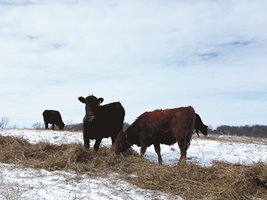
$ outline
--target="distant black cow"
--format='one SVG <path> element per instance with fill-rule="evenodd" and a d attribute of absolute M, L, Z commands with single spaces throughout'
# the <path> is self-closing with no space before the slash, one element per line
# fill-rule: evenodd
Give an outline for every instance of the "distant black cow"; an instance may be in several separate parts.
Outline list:
<path fill-rule="evenodd" d="M 105 138 L 111 137 L 112 141 L 112 145 L 114 143 L 117 135 L 123 128 L 123 124 L 125 115 L 125 111 L 123 107 L 120 102 L 115 102 L 107 104 L 102 106 L 100 104 L 105 100 L 102 98 L 98 98 L 92 95 L 85 98 L 83 97 L 78 97 L 79 101 L 85 104 L 85 115 L 83 121 L 83 133 L 84 147 L 89 148 L 90 146 L 90 139 L 96 139 L 94 146 L 95 151 L 98 151 L 101 140 Z"/>
<path fill-rule="evenodd" d="M 171 145 L 177 142 L 180 149 L 180 157 L 179 162 L 186 158 L 187 150 L 189 147 L 195 124 L 195 120 L 196 116 L 193 107 L 190 106 L 186 107 L 182 107 L 178 108 L 161 110 L 157 110 L 150 112 L 146 112 L 141 115 L 135 120 L 133 124 L 129 126 L 126 130 L 119 133 L 113 146 L 116 154 L 122 153 L 123 152 L 130 148 L 131 145 L 135 144 L 141 147 L 141 156 L 143 156 L 146 151 L 147 147 L 153 144 L 156 152 L 158 156 L 158 162 L 162 164 L 162 159 L 160 151 L 160 144 L 164 144 Z"/>
<path fill-rule="evenodd" d="M 43 113 L 43 117 L 45 125 L 45 128 L 48 129 L 48 125 L 49 123 L 52 124 L 52 128 L 54 131 L 54 125 L 57 125 L 60 130 L 64 130 L 63 129 L 65 125 L 62 120 L 60 112 L 55 110 L 45 110 Z"/>
<path fill-rule="evenodd" d="M 203 123 L 199 115 L 196 113 L 195 128 L 196 132 L 199 138 L 199 131 L 206 136 L 208 134 L 207 129 L 208 131 L 208 126 Z"/>

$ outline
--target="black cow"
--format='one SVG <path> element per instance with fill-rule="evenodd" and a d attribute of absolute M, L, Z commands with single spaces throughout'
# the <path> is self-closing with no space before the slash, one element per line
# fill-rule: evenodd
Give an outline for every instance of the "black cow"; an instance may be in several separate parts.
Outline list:
<path fill-rule="evenodd" d="M 208 134 L 207 130 L 208 132 L 208 126 L 203 123 L 199 115 L 196 113 L 195 128 L 196 132 L 199 138 L 199 131 L 206 136 Z"/>
<path fill-rule="evenodd" d="M 54 131 L 54 125 L 57 125 L 60 130 L 64 130 L 63 129 L 65 125 L 63 121 L 62 120 L 60 112 L 56 110 L 45 110 L 43 113 L 43 117 L 45 125 L 45 129 L 48 129 L 48 125 L 49 123 L 52 124 L 52 128 Z"/>
<path fill-rule="evenodd" d="M 95 139 L 94 150 L 98 151 L 101 140 L 105 138 L 111 137 L 112 141 L 112 145 L 114 143 L 117 135 L 123 128 L 123 124 L 125 115 L 125 111 L 123 107 L 120 102 L 115 102 L 107 104 L 102 106 L 100 104 L 105 100 L 102 98 L 98 98 L 92 95 L 85 97 L 78 97 L 79 101 L 85 104 L 85 115 L 83 121 L 83 133 L 84 147 L 89 149 L 90 145 L 90 139 Z"/>

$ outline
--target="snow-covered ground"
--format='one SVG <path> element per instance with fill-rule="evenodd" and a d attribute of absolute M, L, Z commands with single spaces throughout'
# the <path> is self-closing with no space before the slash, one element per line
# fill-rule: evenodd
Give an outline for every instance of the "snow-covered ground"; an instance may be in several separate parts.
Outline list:
<path fill-rule="evenodd" d="M 78 175 L 71 171 L 61 171 L 49 172 L 45 170 L 23 169 L 10 165 L 0 164 L 0 199 L 32 199 L 180 199 L 180 196 L 172 197 L 162 193 L 140 189 L 123 181 L 116 178 L 116 175 L 111 174 L 109 178 L 100 178 L 96 179 L 87 177 L 84 175 Z M 267 147 L 266 143 L 247 143 L 227 141 L 206 140 L 203 136 L 202 139 L 194 138 L 188 151 L 189 162 L 194 162 L 204 166 L 211 166 L 213 161 L 218 160 L 232 163 L 251 164 L 261 161 L 267 163 Z M 1 130 L 0 135 L 21 137 L 26 139 L 33 144 L 41 141 L 47 141 L 53 144 L 74 143 L 82 143 L 82 133 L 64 131 L 36 130 L 22 130 L 13 129 L 9 130 Z M 161 151 L 163 159 L 163 163 L 172 165 L 177 163 L 179 156 L 179 150 L 177 144 L 171 146 L 161 145 Z M 157 163 L 157 157 L 152 146 L 147 149 L 145 157 L 153 162 Z M 101 146 L 111 146 L 110 139 L 103 139 Z M 139 147 L 135 146 L 132 148 L 139 152 Z M 10 197 L 10 195 L 14 195 L 14 198 Z"/>
<path fill-rule="evenodd" d="M 78 175 L 70 171 L 61 171 L 49 172 L 45 170 L 25 169 L 20 169 L 13 166 L 1 164 L 0 169 L 1 182 L 0 183 L 0 199 L 14 199 L 37 200 L 48 200 L 84 199 L 88 200 L 105 199 L 118 199 L 116 200 L 135 199 L 139 200 L 148 199 L 180 199 L 182 198 L 169 196 L 166 194 L 140 189 L 123 181 L 117 179 L 111 175 L 110 178 L 89 178 L 84 175 Z"/>

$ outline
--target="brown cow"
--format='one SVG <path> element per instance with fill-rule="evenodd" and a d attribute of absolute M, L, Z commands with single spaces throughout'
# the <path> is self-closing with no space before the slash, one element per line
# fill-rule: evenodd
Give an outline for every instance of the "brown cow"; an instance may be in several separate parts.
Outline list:
<path fill-rule="evenodd" d="M 164 144 L 171 145 L 177 142 L 180 149 L 180 157 L 179 162 L 186 158 L 186 153 L 191 141 L 192 136 L 195 124 L 195 119 L 196 115 L 193 107 L 189 106 L 187 107 L 182 107 L 178 108 L 161 110 L 157 110 L 150 112 L 146 112 L 139 116 L 131 126 L 124 132 L 119 133 L 113 146 L 116 154 L 122 153 L 128 149 L 134 144 L 141 146 L 141 150 L 140 155 L 143 156 L 146 151 L 147 147 L 153 144 L 156 152 L 158 156 L 158 161 L 161 165 L 162 159 L 160 151 L 160 144 Z"/>

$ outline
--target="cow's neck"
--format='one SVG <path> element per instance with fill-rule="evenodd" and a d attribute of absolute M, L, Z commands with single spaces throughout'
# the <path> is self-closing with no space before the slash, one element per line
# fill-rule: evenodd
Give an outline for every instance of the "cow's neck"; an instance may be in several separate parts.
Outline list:
<path fill-rule="evenodd" d="M 127 142 L 133 145 L 134 144 L 139 145 L 140 137 L 140 135 L 138 134 L 139 133 L 133 130 L 128 128 L 126 131 L 127 138 Z"/>

